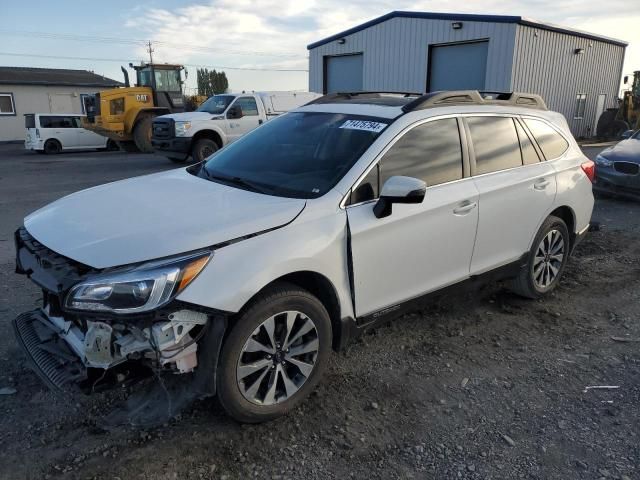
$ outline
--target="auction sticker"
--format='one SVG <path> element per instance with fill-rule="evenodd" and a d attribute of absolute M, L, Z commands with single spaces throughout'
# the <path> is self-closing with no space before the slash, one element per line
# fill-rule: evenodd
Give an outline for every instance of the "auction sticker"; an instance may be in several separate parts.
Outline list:
<path fill-rule="evenodd" d="M 388 124 L 376 122 L 361 120 L 348 120 L 338 128 L 347 129 L 360 130 L 378 133 L 384 129 Z"/>

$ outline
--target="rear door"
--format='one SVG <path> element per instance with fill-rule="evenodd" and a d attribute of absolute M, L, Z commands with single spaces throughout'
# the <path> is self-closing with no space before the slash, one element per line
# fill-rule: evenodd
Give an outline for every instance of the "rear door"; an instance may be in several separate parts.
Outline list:
<path fill-rule="evenodd" d="M 472 178 L 465 178 L 464 152 L 456 117 L 426 122 L 410 129 L 395 142 L 354 190 L 346 208 L 351 239 L 356 315 L 360 317 L 388 308 L 415 297 L 467 278 L 475 238 L 478 215 L 478 195 Z M 372 212 L 380 189 L 386 180 L 395 174 L 424 179 L 428 187 L 422 204 L 394 204 L 392 215 L 378 220 Z"/>
<path fill-rule="evenodd" d="M 263 121 L 256 100 L 253 96 L 248 96 L 244 97 L 238 97 L 231 106 L 241 106 L 243 115 L 240 119 L 228 119 L 229 134 L 228 138 L 232 142 L 259 126 Z"/>
<path fill-rule="evenodd" d="M 465 118 L 466 130 L 470 143 L 473 179 L 479 194 L 479 217 L 477 235 L 470 270 L 472 275 L 481 273 L 517 260 L 527 251 L 539 225 L 553 204 L 556 191 L 555 171 L 551 164 L 543 161 L 528 134 L 517 119 L 507 116 L 470 116 Z"/>

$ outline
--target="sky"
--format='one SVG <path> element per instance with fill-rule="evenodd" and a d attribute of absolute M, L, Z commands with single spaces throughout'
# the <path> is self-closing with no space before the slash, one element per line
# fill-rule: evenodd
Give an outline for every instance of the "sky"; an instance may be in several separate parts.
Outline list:
<path fill-rule="evenodd" d="M 625 58 L 624 75 L 640 69 L 640 9 L 630 7 L 632 2 L 619 0 L 598 1 L 590 0 L 452 0 L 431 1 L 375 0 L 211 0 L 189 1 L 150 0 L 146 1 L 116 0 L 98 2 L 82 0 L 30 1 L 0 0 L 0 65 L 85 69 L 122 81 L 121 65 L 149 59 L 144 42 L 152 41 L 154 61 L 185 64 L 189 73 L 187 84 L 188 90 L 195 89 L 196 67 L 203 66 L 225 70 L 232 91 L 253 90 L 306 90 L 308 86 L 308 44 L 395 10 L 517 15 L 620 39 L 629 42 Z"/>

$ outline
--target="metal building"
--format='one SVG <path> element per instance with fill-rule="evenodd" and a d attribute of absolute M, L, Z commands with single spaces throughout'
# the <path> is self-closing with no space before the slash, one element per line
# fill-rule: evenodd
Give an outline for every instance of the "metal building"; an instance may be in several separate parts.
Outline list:
<path fill-rule="evenodd" d="M 621 79 L 626 42 L 514 16 L 406 12 L 396 11 L 309 45 L 309 91 L 327 93 L 341 91 L 392 91 L 415 92 L 461 89 L 475 89 L 489 91 L 522 91 L 543 95 L 550 109 L 564 113 L 575 137 L 595 135 L 597 119 L 605 108 L 615 107 Z"/>

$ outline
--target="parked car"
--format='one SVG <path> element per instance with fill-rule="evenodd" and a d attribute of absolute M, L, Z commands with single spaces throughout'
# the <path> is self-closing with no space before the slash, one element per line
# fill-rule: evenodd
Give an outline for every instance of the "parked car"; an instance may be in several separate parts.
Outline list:
<path fill-rule="evenodd" d="M 544 297 L 557 287 L 572 250 L 587 232 L 594 202 L 592 193 L 593 163 L 582 154 L 561 114 L 548 111 L 539 96 L 522 94 L 483 97 L 476 90 L 422 95 L 331 94 L 269 122 L 220 151 L 204 163 L 104 185 L 69 195 L 29 215 L 16 233 L 17 272 L 28 275 L 44 292 L 44 305 L 15 319 L 17 336 L 42 378 L 54 388 L 79 382 L 92 388 L 110 372 L 121 372 L 115 379 L 122 381 L 133 364 L 184 375 L 184 381 L 205 383 L 209 394 L 216 393 L 228 414 L 243 422 L 269 421 L 291 410 L 313 390 L 325 370 L 331 349 L 341 349 L 366 329 L 397 316 L 417 300 L 471 280 L 506 278 L 514 292 L 528 298 Z"/>
<path fill-rule="evenodd" d="M 156 118 L 153 123 L 152 145 L 156 151 L 165 155 L 172 161 L 183 164 L 190 155 L 197 162 L 202 161 L 221 148 L 239 138 L 272 118 L 318 98 L 319 94 L 307 92 L 257 92 L 253 93 L 227 94 L 212 96 L 192 112 L 188 112 L 164 115 Z"/>
<path fill-rule="evenodd" d="M 25 115 L 25 125 L 26 131 L 25 148 L 39 153 L 56 154 L 63 151 L 74 150 L 105 149 L 118 150 L 117 144 L 107 138 L 82 128 L 82 119 L 85 115 L 73 114 L 34 113 Z"/>
<path fill-rule="evenodd" d="M 615 145 L 602 151 L 596 158 L 594 191 L 640 199 L 640 130 L 625 132 L 626 138 Z"/>

